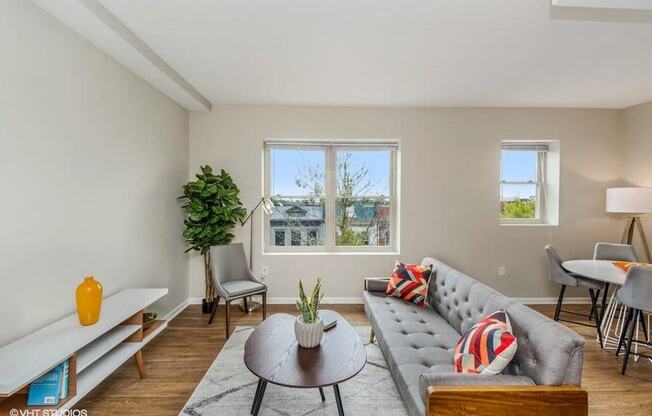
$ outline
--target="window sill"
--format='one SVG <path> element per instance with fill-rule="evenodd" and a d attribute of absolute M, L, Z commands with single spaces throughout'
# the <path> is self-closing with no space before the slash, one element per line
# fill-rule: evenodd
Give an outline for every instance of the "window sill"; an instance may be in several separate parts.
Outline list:
<path fill-rule="evenodd" d="M 501 221 L 500 226 L 515 227 L 523 226 L 530 227 L 557 227 L 558 225 L 559 224 L 545 223 L 527 222 L 519 223 L 513 222 L 515 223 L 509 222 L 502 222 Z"/>
<path fill-rule="evenodd" d="M 400 255 L 400 252 L 394 251 L 338 251 L 334 252 L 328 251 L 270 251 L 266 252 L 263 252 L 263 256 L 275 256 L 298 255 L 303 256 L 318 255 L 316 256 L 333 255 L 337 256 L 346 255 L 352 255 L 357 256 L 362 255 L 385 256 L 396 256 Z"/>

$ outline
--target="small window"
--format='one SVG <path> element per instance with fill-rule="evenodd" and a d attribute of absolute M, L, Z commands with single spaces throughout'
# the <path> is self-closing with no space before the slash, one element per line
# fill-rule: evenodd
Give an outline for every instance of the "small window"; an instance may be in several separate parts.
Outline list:
<path fill-rule="evenodd" d="M 309 230 L 307 233 L 307 245 L 309 246 L 313 246 L 318 245 L 319 239 L 318 241 L 317 234 L 317 230 Z"/>
<path fill-rule="evenodd" d="M 275 245 L 279 246 L 283 246 L 286 245 L 285 240 L 285 231 L 275 231 Z"/>
<path fill-rule="evenodd" d="M 267 250 L 286 245 L 285 240 L 270 231 L 277 229 L 289 230 L 289 245 L 312 251 L 396 251 L 396 175 L 398 143 L 308 142 L 265 142 L 265 195 L 273 202 L 274 207 L 266 222 Z"/>
<path fill-rule="evenodd" d="M 301 242 L 301 231 L 297 230 L 292 230 L 291 233 L 291 245 L 294 246 L 298 246 L 302 245 Z"/>
<path fill-rule="evenodd" d="M 549 143 L 539 142 L 510 142 L 502 142 L 501 155 L 500 184 L 500 222 L 509 224 L 546 223 L 547 211 L 546 205 L 548 187 L 547 183 L 547 161 L 550 148 Z"/>

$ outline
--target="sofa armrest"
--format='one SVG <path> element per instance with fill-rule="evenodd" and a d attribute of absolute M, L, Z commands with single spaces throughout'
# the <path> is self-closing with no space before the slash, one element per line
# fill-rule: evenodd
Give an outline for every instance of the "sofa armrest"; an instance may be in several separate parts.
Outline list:
<path fill-rule="evenodd" d="M 588 393 L 579 386 L 539 386 L 517 385 L 475 385 L 437 386 L 429 386 L 427 390 L 426 407 L 426 416 L 483 416 L 487 415 L 498 416 L 588 416 Z"/>
<path fill-rule="evenodd" d="M 428 395 L 428 387 L 459 386 L 485 386 L 489 385 L 498 386 L 522 385 L 529 386 L 535 386 L 534 380 L 526 376 L 502 375 L 504 374 L 494 375 L 468 374 L 467 373 L 429 373 L 421 375 L 419 381 L 422 398 L 426 399 Z"/>
<path fill-rule="evenodd" d="M 368 277 L 364 279 L 364 290 L 371 292 L 386 292 L 387 286 L 390 279 L 389 277 Z"/>

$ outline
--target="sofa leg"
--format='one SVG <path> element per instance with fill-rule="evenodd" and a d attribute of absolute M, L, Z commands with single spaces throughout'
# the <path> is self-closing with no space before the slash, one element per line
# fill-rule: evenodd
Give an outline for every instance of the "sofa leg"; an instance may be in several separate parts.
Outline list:
<path fill-rule="evenodd" d="M 374 341 L 375 335 L 373 329 L 370 329 L 369 342 L 369 343 L 373 343 Z"/>

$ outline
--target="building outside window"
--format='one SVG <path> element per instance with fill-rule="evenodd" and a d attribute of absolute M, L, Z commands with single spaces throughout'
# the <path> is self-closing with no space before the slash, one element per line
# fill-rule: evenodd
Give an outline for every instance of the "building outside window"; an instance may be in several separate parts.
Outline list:
<path fill-rule="evenodd" d="M 265 195 L 273 201 L 275 208 L 266 219 L 266 250 L 271 251 L 396 251 L 396 219 L 397 205 L 396 190 L 397 142 L 375 142 L 283 142 L 265 142 Z"/>

